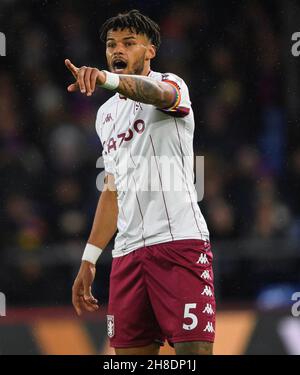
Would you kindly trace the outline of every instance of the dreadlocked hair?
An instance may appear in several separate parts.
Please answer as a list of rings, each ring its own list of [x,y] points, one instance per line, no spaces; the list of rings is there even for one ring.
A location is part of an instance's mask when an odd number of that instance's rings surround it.
[[[119,29],[121,30],[128,29],[132,32],[134,32],[137,34],[145,34],[149,39],[154,46],[158,49],[161,43],[160,33],[160,29],[158,25],[152,20],[148,17],[140,13],[139,11],[135,9],[125,13],[120,13],[116,16],[109,19],[103,24],[100,30],[100,37],[103,42],[107,42],[106,41],[107,34],[110,29],[115,31]]]

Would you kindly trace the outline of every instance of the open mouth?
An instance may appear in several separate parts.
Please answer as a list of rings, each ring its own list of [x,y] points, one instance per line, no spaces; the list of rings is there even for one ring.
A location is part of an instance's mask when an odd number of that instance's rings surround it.
[[[115,60],[112,65],[114,71],[118,73],[126,69],[127,65],[127,63],[125,61],[121,60]]]

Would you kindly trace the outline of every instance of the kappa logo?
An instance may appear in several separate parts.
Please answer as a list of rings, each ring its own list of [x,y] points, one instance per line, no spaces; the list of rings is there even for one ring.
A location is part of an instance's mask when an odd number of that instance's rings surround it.
[[[207,255],[202,253],[201,254],[197,262],[195,263],[200,264],[198,263],[203,264],[208,264],[209,262],[207,258]]]
[[[212,290],[211,290],[210,286],[207,286],[207,284],[204,288],[203,293],[202,291],[201,295],[205,295],[210,297],[213,296]]]
[[[139,110],[143,111],[141,110],[143,110],[142,106],[140,102],[135,102],[134,107],[134,113]]]
[[[207,324],[204,330],[202,331],[204,332],[208,332],[213,333],[214,331],[214,330],[212,322],[207,322]]]
[[[208,270],[206,270],[202,272],[201,277],[202,278],[206,280],[211,280],[211,277]]]
[[[107,334],[109,338],[112,338],[113,337],[115,333],[114,322],[114,315],[107,315]]]
[[[204,243],[204,250],[207,251],[210,249],[210,244],[209,240],[205,240]]]
[[[108,113],[105,118],[103,122],[103,125],[111,121],[113,121],[113,119],[111,113]]]
[[[211,304],[207,303],[203,311],[201,312],[203,313],[207,313],[209,315],[213,315],[214,313],[214,311]]]

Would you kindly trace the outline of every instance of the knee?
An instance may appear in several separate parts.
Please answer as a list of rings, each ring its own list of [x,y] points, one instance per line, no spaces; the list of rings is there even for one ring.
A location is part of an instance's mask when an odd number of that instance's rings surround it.
[[[159,354],[160,346],[158,343],[154,343],[146,346],[131,348],[115,348],[116,355],[157,355]]]
[[[176,343],[174,344],[176,355],[212,355],[213,353],[213,343],[207,342],[185,342],[181,343]]]

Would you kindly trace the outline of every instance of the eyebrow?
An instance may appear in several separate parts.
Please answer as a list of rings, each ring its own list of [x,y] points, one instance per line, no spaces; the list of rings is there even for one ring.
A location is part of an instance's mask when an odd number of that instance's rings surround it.
[[[127,36],[129,37],[125,37],[121,40],[124,40],[135,39],[136,41],[136,37],[134,36]],[[107,42],[109,41],[113,41],[116,39],[112,38],[107,38]]]

